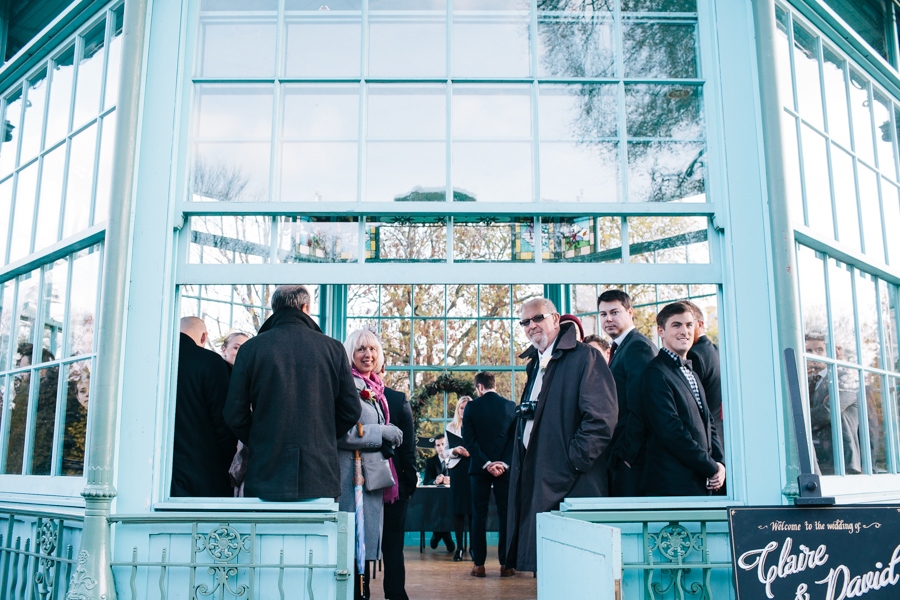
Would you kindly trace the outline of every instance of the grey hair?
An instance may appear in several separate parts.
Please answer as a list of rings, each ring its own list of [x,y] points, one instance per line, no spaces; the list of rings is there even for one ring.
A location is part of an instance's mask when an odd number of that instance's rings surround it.
[[[271,307],[274,312],[282,308],[289,307],[301,310],[303,306],[309,305],[311,301],[311,295],[305,286],[301,285],[284,285],[276,287],[271,297]]]
[[[526,305],[537,302],[540,302],[543,312],[553,314],[557,314],[558,310],[553,302],[547,298],[543,297],[536,297],[530,299],[523,303],[519,310],[520,316]]]
[[[375,369],[376,373],[380,372],[381,368],[385,363],[385,358],[382,344],[378,336],[373,332],[367,329],[362,329],[351,332],[347,337],[344,344],[345,350],[348,356],[351,366],[355,366],[354,361],[354,355],[355,351],[366,344],[370,344],[377,348],[378,352],[378,358],[376,362]]]

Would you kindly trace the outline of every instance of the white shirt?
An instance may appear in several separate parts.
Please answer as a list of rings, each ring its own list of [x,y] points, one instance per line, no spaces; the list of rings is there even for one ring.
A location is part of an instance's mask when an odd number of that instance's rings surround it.
[[[543,374],[545,369],[542,365],[548,364],[553,352],[556,340],[556,338],[544,351],[539,353],[539,366],[531,392],[530,400],[536,402],[541,391],[542,387]],[[523,433],[523,445],[527,449],[533,427],[534,419],[530,419],[526,421]]]
[[[621,345],[625,338],[636,326],[632,325],[616,338],[612,341],[617,344],[617,348]]]

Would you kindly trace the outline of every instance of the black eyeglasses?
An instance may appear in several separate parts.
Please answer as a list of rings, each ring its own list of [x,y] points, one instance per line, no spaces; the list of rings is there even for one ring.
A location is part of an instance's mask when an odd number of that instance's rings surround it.
[[[551,316],[554,313],[545,313],[536,315],[531,318],[519,321],[520,326],[524,328],[529,326],[532,321],[536,323],[540,323],[545,319]]]

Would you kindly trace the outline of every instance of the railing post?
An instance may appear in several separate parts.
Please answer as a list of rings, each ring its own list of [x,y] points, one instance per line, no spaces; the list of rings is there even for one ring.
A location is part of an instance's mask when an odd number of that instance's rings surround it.
[[[108,520],[112,501],[116,495],[113,480],[116,423],[120,384],[120,372],[127,302],[128,262],[130,244],[135,164],[138,136],[145,32],[148,0],[124,0],[123,54],[120,71],[111,191],[112,198],[105,242],[98,340],[98,365],[90,415],[91,438],[87,466],[87,484],[81,495],[85,498],[85,513],[81,547],[75,569],[69,582],[66,598],[116,600],[116,593],[111,567],[111,532]]]

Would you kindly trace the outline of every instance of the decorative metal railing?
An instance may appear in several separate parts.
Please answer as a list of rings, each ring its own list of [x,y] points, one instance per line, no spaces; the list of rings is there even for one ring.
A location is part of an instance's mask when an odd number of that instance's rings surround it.
[[[159,544],[147,543],[146,531],[143,536],[145,550],[134,545],[130,560],[114,560],[112,564],[120,596],[126,600],[182,598],[200,600],[207,597],[244,599],[305,598],[346,598],[352,576],[352,516],[345,513],[288,514],[230,513],[156,513],[147,515],[115,516],[109,519],[120,527],[134,525],[155,525],[155,535],[166,537]],[[336,547],[328,545],[336,543],[333,532],[302,529],[304,525],[330,525],[337,530]]]
[[[639,587],[645,600],[684,600],[688,598],[700,600],[731,597],[731,565],[728,541],[727,514],[724,510],[641,511],[575,511],[555,512],[560,516],[621,528],[622,533],[623,571],[623,598],[635,599],[639,597],[635,588]]]
[[[60,600],[65,597],[68,581],[77,564],[73,557],[74,548],[79,542],[74,538],[81,528],[83,518],[79,515],[0,508],[0,590],[0,599],[19,600]]]

